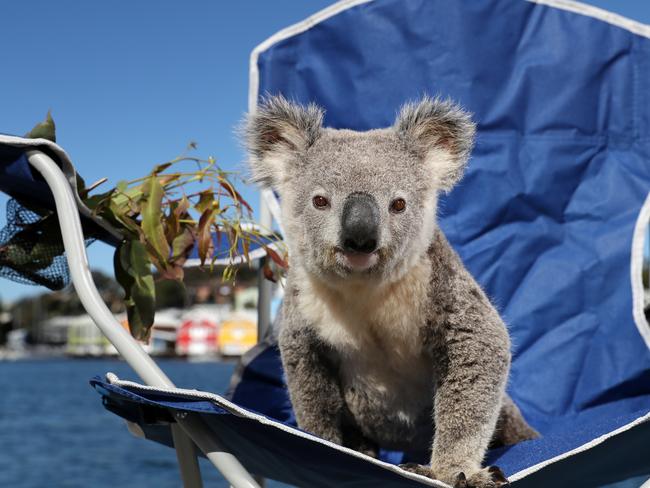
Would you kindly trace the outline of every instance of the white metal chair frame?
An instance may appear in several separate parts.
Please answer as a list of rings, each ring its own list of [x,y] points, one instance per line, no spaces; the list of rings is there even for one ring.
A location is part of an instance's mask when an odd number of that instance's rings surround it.
[[[126,361],[147,385],[173,389],[174,385],[171,381],[131,335],[117,322],[101,298],[92,278],[86,252],[83,233],[76,200],[69,183],[59,166],[46,154],[37,150],[30,150],[26,153],[30,165],[41,174],[51,190],[53,195],[72,283],[85,309],[99,328]],[[225,450],[211,432],[208,436],[208,430],[197,413],[180,412],[175,415],[177,423],[171,425],[172,434],[184,488],[202,488],[202,481],[196,451],[196,445],[234,488],[261,488],[235,456]]]

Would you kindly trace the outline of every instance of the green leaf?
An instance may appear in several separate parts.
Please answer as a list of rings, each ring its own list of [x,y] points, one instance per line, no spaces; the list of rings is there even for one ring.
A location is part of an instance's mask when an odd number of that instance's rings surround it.
[[[116,250],[114,259],[115,277],[125,290],[125,301],[127,309],[128,320],[131,334],[138,340],[148,340],[154,320],[155,308],[155,287],[150,260],[144,245],[136,240],[126,240]]]
[[[169,212],[167,215],[163,214],[164,227],[165,237],[168,243],[172,243],[174,238],[180,233],[180,224],[176,210],[178,203],[174,201],[170,206]]]
[[[46,118],[44,121],[37,124],[33,127],[31,131],[26,134],[25,137],[34,139],[37,138],[41,138],[46,139],[53,142],[56,142],[56,133],[55,123],[51,115],[51,111],[48,111]]]
[[[117,191],[113,194],[112,200],[115,205],[122,207],[127,207],[130,201],[138,201],[143,195],[143,191],[141,186],[137,186],[132,188],[128,188],[128,183],[120,181],[116,188]]]
[[[106,192],[97,194],[83,198],[83,200],[87,207],[95,211],[99,211],[109,206],[112,195],[115,190],[116,189],[112,189]]]
[[[145,180],[143,186],[143,190],[146,196],[146,202],[142,211],[142,229],[147,240],[154,249],[160,262],[163,267],[169,258],[170,248],[166,238],[162,221],[162,205],[163,189],[159,181],[154,175]]]
[[[81,198],[83,198],[87,195],[88,191],[86,189],[85,180],[78,174],[80,173],[75,173],[75,177],[77,189],[77,192]]]
[[[125,302],[130,301],[130,294],[134,279],[127,271],[130,266],[128,257],[129,255],[130,241],[124,241],[116,247],[113,258],[113,262],[115,278],[125,291]]]
[[[134,220],[126,214],[129,210],[128,207],[120,207],[115,204],[113,199],[108,208],[111,214],[117,222],[121,223],[121,226],[132,233],[136,236],[140,236],[143,232],[141,226]]]
[[[200,193],[199,201],[195,204],[195,208],[198,212],[203,213],[207,210],[212,208],[214,200],[214,196],[213,191],[207,190]]]
[[[165,225],[165,234],[168,242],[173,244],[174,239],[184,231],[179,220],[189,218],[188,212],[190,205],[189,201],[184,195],[180,200],[172,202],[170,206],[169,214],[163,217]],[[187,224],[183,224],[184,227],[187,227]],[[174,255],[173,250],[171,255]]]
[[[186,257],[189,252],[193,247],[195,241],[195,237],[193,233],[190,228],[186,227],[174,238],[172,245],[172,255],[171,260],[176,261],[183,257]]]
[[[211,235],[211,228],[212,218],[215,211],[209,207],[202,214],[200,218],[197,233],[198,249],[201,266],[205,263],[206,259],[212,255],[213,247],[213,243]]]

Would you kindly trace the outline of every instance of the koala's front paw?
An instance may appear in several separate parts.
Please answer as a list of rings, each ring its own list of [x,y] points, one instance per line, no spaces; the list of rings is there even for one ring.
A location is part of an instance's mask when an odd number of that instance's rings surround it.
[[[495,466],[491,466],[480,470],[472,474],[468,479],[463,472],[458,473],[452,483],[453,488],[504,488],[509,486],[509,482],[499,467]],[[400,464],[399,467],[407,471],[434,479],[439,479],[429,466],[422,465],[415,463],[408,463],[406,464]]]
[[[453,483],[454,488],[499,488],[509,486],[509,482],[501,470],[501,469],[496,466],[490,466],[492,467],[482,469],[467,478],[463,472],[459,473],[456,477],[454,484]]]
[[[415,463],[407,463],[405,464],[400,464],[399,466],[400,468],[413,473],[431,478],[434,478],[433,474],[430,467],[423,465]]]

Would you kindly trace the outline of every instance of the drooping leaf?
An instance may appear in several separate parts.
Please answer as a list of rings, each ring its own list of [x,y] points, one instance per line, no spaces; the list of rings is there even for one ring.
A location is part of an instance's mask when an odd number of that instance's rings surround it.
[[[214,211],[210,208],[207,208],[202,214],[200,218],[197,233],[198,248],[201,265],[203,265],[208,258],[212,255],[213,245],[211,234],[211,222]]]
[[[282,257],[273,249],[267,245],[263,246],[266,252],[268,257],[279,266],[284,269],[288,269],[289,265],[287,261]]]
[[[170,249],[164,230],[162,220],[162,205],[163,189],[158,179],[154,176],[150,176],[143,184],[143,191],[146,196],[146,203],[142,211],[142,230],[147,240],[156,252],[158,259],[164,268],[166,262],[169,257]]]
[[[170,212],[166,219],[165,233],[167,237],[168,242],[172,243],[175,238],[181,233],[181,226],[183,225],[187,228],[187,224],[181,224],[181,219],[190,219],[189,211],[191,204],[187,197],[183,196],[182,198],[174,202],[170,206]]]
[[[237,269],[231,266],[228,266],[224,268],[222,275],[222,281],[226,282],[230,281],[234,281],[235,274]]]
[[[56,142],[56,130],[55,123],[53,119],[50,111],[48,111],[47,115],[45,120],[35,125],[25,136],[27,138],[41,138],[46,139],[52,142]]]
[[[170,206],[168,214],[163,213],[163,217],[165,237],[168,243],[172,243],[175,237],[179,234],[180,230],[180,224],[178,215],[175,210],[178,205],[178,202],[173,202]]]
[[[134,325],[135,329],[133,333],[135,337],[144,340],[148,340],[151,327],[154,321],[155,307],[155,288],[153,276],[151,270],[151,263],[146,252],[142,246],[138,246],[139,241],[133,241],[131,248],[131,263],[136,271],[134,275],[135,279],[131,294],[134,304],[132,316],[135,320]],[[129,324],[134,322],[130,317]]]
[[[84,198],[87,194],[89,190],[86,188],[85,181],[79,174],[80,173],[75,173],[75,179],[77,190],[78,195],[79,194],[80,198]],[[97,186],[99,185],[94,185]]]
[[[223,180],[221,180],[220,185],[228,192],[232,199],[240,203],[245,207],[246,207],[248,211],[252,212],[253,211],[250,205],[246,202],[238,191],[230,184]]]
[[[277,281],[273,272],[268,264],[265,264],[262,269],[263,270],[263,274],[266,279],[274,283],[278,282]]]
[[[185,225],[181,229],[177,236],[173,240],[170,260],[166,269],[161,271],[161,278],[182,281],[184,276],[184,271],[183,267],[191,252],[194,246],[195,240],[194,232],[190,226]]]
[[[155,307],[155,286],[151,268],[151,262],[145,247],[142,243],[136,240],[126,240],[115,250],[114,265],[116,278],[125,291],[125,301],[130,331],[137,340],[148,340],[154,319]]]
[[[172,245],[172,251],[171,260],[175,262],[179,260],[183,257],[186,258],[189,253],[193,247],[195,242],[195,238],[194,234],[190,228],[186,227],[174,238]]]

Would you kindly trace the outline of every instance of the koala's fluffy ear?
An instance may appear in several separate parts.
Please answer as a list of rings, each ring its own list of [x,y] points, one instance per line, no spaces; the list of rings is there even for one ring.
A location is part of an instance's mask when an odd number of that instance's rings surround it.
[[[420,102],[407,104],[402,107],[393,127],[411,150],[412,150],[427,163],[431,165],[439,187],[442,191],[449,191],[461,178],[474,143],[475,125],[471,120],[470,115],[451,101],[424,97]]]
[[[282,96],[272,96],[263,99],[256,112],[248,115],[245,125],[245,140],[250,158],[250,164],[254,180],[268,186],[276,186],[287,175],[287,165],[293,162],[316,141],[320,134],[324,111],[313,103],[306,107],[289,102]]]

